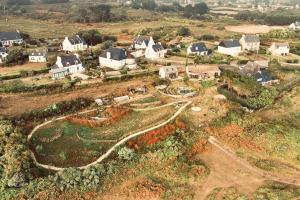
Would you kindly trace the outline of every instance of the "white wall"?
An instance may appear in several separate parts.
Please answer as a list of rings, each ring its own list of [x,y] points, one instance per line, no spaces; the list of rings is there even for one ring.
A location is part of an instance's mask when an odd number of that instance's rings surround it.
[[[42,62],[46,62],[46,57],[44,56],[29,56],[29,62],[37,62],[35,63]]]
[[[219,46],[218,47],[218,52],[226,55],[237,56],[238,56],[239,53],[241,53],[241,47],[223,48],[225,47]]]
[[[101,57],[99,57],[99,63],[101,67],[107,67],[115,70],[119,70],[123,68],[126,64],[126,63],[125,59],[120,61],[116,60],[109,59]]]

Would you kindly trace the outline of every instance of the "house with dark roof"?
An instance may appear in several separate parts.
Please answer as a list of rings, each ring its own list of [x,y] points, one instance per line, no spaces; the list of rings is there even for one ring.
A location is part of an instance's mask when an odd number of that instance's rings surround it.
[[[145,50],[147,47],[149,42],[149,38],[147,38],[139,35],[135,38],[134,39],[132,44],[132,48],[138,50]]]
[[[36,52],[31,52],[29,55],[29,62],[38,63],[39,63],[47,62],[47,52],[45,51],[34,51]]]
[[[23,40],[19,32],[0,32],[0,41],[4,47],[9,47],[13,45],[14,44],[19,44],[19,45],[23,43]]]
[[[65,39],[62,44],[63,50],[67,52],[74,52],[83,51],[87,50],[88,46],[85,40],[78,35],[74,35],[76,36],[69,37],[65,37]]]
[[[0,47],[0,64],[4,62],[8,54],[6,48],[4,47]]]
[[[99,63],[100,67],[106,67],[115,70],[119,70],[125,67],[130,68],[128,69],[133,69],[137,67],[136,62],[134,56],[133,56],[125,50],[127,49],[111,47],[110,48],[103,52],[99,57]]]
[[[260,47],[260,39],[258,35],[243,35],[241,39],[240,38],[240,43],[242,47],[243,52],[244,50],[253,51],[259,51]]]
[[[265,64],[261,64],[264,62],[255,61],[253,62],[249,61],[246,65],[240,67],[240,69],[239,74],[242,76],[246,76],[255,78],[257,82],[264,86],[267,85],[277,84],[279,81],[278,79],[274,79],[271,75],[267,70],[268,65],[267,67]]]
[[[145,51],[145,57],[149,59],[150,59],[154,60],[152,59],[164,58],[166,53],[166,51],[161,44],[162,43],[155,43],[152,37],[151,37],[147,47]]]
[[[206,46],[203,42],[197,42],[199,43],[194,43],[190,44],[188,48],[187,49],[187,54],[190,55],[199,55],[203,56],[208,55],[208,50]]]
[[[50,74],[52,77],[52,79],[59,79],[63,78],[67,75],[75,74],[76,73],[80,73],[84,72],[85,69],[84,68],[78,54],[75,54],[73,55],[57,56],[57,60],[55,65],[52,68],[51,66]]]
[[[229,40],[224,40],[219,43],[218,48],[218,52],[222,54],[233,56],[238,56],[239,53],[241,53],[242,49],[240,44],[238,40],[231,39]]]

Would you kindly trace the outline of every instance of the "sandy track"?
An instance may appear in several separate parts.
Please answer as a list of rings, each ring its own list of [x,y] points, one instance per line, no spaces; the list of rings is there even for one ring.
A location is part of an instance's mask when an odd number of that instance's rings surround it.
[[[204,153],[200,155],[201,159],[207,164],[211,172],[209,176],[201,187],[200,190],[196,191],[195,199],[199,200],[204,199],[216,188],[220,188],[235,187],[242,193],[247,194],[251,194],[256,191],[257,188],[263,184],[265,180],[270,180],[287,184],[298,186],[300,187],[300,177],[294,177],[290,178],[285,176],[273,173],[267,172],[252,166],[246,161],[236,156],[234,152],[213,137],[209,137],[209,141],[212,146],[212,150]]]

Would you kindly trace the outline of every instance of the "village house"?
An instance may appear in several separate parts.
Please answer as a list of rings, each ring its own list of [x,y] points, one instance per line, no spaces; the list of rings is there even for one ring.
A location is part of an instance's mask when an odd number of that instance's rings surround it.
[[[199,43],[194,43],[190,44],[188,48],[187,49],[187,54],[190,55],[196,55],[200,56],[198,55],[204,56],[208,55],[208,50],[205,44],[201,42],[197,42]]]
[[[276,55],[287,56],[289,54],[290,48],[288,43],[274,43],[270,46],[269,51],[272,55]]]
[[[4,47],[0,47],[0,64],[4,62],[8,54],[6,48]]]
[[[176,66],[162,66],[161,68],[160,66],[159,73],[160,78],[165,79],[177,79],[178,77],[178,71]]]
[[[88,46],[85,40],[79,37],[79,35],[74,35],[76,36],[69,37],[65,37],[65,38],[62,44],[63,50],[67,52],[74,52],[87,50]]]
[[[241,53],[241,46],[238,40],[235,40],[231,39],[229,40],[225,40],[220,42],[218,46],[218,52],[222,54],[233,56],[238,56],[239,53]]]
[[[61,56],[57,56],[57,60],[55,65],[51,68],[50,73],[50,74],[52,77],[52,79],[59,79],[63,78],[67,75],[84,72],[84,70],[85,70],[79,57],[80,56],[76,54],[74,55],[69,55]]]
[[[137,68],[137,65],[134,57],[124,49],[122,48],[118,48],[110,47],[110,48],[103,52],[99,57],[99,63],[100,67],[106,67],[115,70],[120,70],[125,67],[129,69],[133,69]]]
[[[292,23],[289,27],[290,29],[295,30],[300,30],[300,22],[294,22],[296,23]]]
[[[13,45],[13,44],[17,44],[19,45],[23,43],[23,40],[19,32],[0,32],[0,41],[4,47],[9,47]]]
[[[155,44],[155,43],[152,37],[151,37],[147,47],[145,51],[145,57],[149,59],[155,59],[164,58],[166,53],[166,51],[161,44],[162,43],[159,43]]]
[[[240,42],[243,51],[247,50],[250,51],[257,51],[255,52],[259,51],[260,47],[260,39],[258,35],[243,35],[239,42]]]
[[[249,61],[246,65],[240,67],[240,72],[239,72],[241,76],[246,76],[255,78],[258,83],[264,86],[266,85],[270,85],[275,84],[279,82],[279,80],[275,79],[273,79],[271,75],[267,70],[268,66],[264,63],[266,62],[257,61],[251,62],[253,61]]]
[[[135,38],[134,39],[132,44],[132,48],[138,50],[145,50],[147,48],[149,41],[150,40],[146,38],[139,35]]]
[[[216,65],[198,65],[192,66],[192,65],[186,67],[186,72],[187,76],[191,79],[198,80],[206,80],[213,79],[219,76],[220,76],[221,72],[218,66]]]
[[[29,62],[38,63],[48,62],[47,61],[47,55],[46,51],[41,51],[39,52],[31,52],[29,55]]]

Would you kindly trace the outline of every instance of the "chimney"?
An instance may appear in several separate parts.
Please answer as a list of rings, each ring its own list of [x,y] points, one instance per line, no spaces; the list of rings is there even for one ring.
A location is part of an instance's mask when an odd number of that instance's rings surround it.
[[[111,59],[111,52],[108,52],[107,50],[107,59]]]

